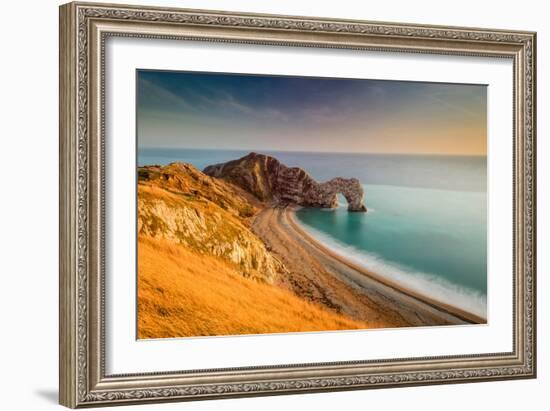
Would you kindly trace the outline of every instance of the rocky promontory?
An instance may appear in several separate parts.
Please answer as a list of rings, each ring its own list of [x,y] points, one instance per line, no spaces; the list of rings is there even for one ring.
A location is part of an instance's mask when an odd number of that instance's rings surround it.
[[[316,182],[304,169],[297,167],[288,167],[273,157],[253,152],[239,159],[206,167],[203,172],[210,176],[222,179],[236,185],[257,197],[260,201],[323,208],[334,208],[338,206],[337,194],[340,193],[347,199],[349,211],[355,211],[366,212],[367,210],[363,202],[364,192],[358,179],[337,177],[322,183]]]

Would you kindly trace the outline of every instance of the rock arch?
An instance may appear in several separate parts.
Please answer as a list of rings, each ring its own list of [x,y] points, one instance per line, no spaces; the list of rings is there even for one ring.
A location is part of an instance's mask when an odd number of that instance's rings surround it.
[[[340,193],[347,199],[349,211],[368,211],[363,203],[364,191],[358,179],[337,177],[323,183],[317,183],[304,169],[297,167],[288,167],[280,162],[274,157],[256,153],[251,153],[241,158],[225,163],[208,166],[204,169],[204,173],[213,177],[221,178],[237,185],[255,196],[260,200],[282,204],[292,204],[311,207],[326,208],[334,208],[338,207],[337,194]]]
[[[323,183],[319,183],[306,193],[304,200],[308,205],[327,208],[333,208],[338,206],[337,194],[340,193],[345,197],[348,204],[348,210],[353,211],[366,212],[367,210],[363,202],[364,195],[364,191],[358,179],[354,178],[347,178],[337,177]]]

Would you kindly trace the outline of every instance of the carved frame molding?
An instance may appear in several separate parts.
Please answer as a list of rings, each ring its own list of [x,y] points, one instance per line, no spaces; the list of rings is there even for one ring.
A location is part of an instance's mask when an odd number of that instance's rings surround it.
[[[158,401],[207,399],[228,397],[464,382],[536,377],[536,292],[535,287],[536,257],[536,145],[535,140],[536,34],[525,32],[294,17],[85,3],[70,3],[60,7],[60,402],[68,407],[95,406]],[[104,86],[105,40],[111,36],[247,43],[265,45],[342,48],[412,53],[466,55],[509,58],[514,62],[514,318],[514,352],[475,355],[257,367],[108,376],[104,371],[104,207]]]

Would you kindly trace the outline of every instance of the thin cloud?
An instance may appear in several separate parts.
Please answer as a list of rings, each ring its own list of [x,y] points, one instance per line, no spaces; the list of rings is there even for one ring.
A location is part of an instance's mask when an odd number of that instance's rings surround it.
[[[193,109],[193,105],[190,103],[183,97],[173,92],[146,79],[140,79],[140,90],[138,98],[143,101],[145,106],[154,107],[159,106],[182,109],[181,108],[188,110]]]

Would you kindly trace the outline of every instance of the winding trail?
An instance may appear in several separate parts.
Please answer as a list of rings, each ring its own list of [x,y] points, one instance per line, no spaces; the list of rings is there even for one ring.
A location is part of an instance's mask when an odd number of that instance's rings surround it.
[[[302,298],[322,305],[330,309],[366,323],[373,328],[484,323],[485,320],[463,311],[434,301],[404,289],[350,262],[328,249],[301,228],[293,219],[293,210],[289,207],[268,207],[261,211],[252,222],[252,231],[264,241],[269,250],[283,262],[289,272],[281,273],[277,281],[279,286],[289,289]]]

